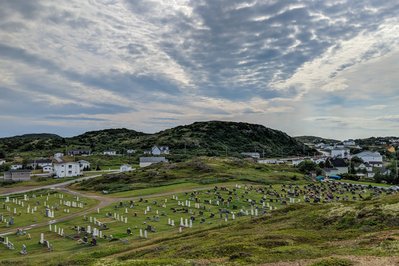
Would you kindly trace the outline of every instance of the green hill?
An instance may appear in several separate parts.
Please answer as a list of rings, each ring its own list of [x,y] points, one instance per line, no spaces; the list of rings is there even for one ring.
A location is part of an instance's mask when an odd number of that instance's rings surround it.
[[[292,138],[285,133],[280,131],[267,128],[261,125],[245,123],[214,121],[207,122],[196,122],[192,124],[168,129],[147,137],[139,143],[139,148],[150,148],[153,144],[168,145],[174,153],[182,153],[186,152],[198,155],[217,156],[231,155],[235,156],[242,152],[258,152],[267,156],[282,156],[302,154],[312,152],[308,147]]]
[[[209,157],[197,157],[181,162],[173,162],[160,164],[156,164],[143,168],[139,168],[134,171],[121,173],[106,174],[99,177],[83,181],[75,185],[75,188],[82,190],[101,191],[106,191],[110,193],[146,188],[163,186],[173,184],[179,184],[186,182],[201,184],[211,184],[221,182],[238,181],[236,180],[255,182],[265,184],[269,184],[287,182],[292,182],[296,180],[302,179],[303,175],[295,169],[284,165],[271,165],[259,164],[247,159]]]
[[[314,136],[295,136],[297,137],[293,137],[298,141],[299,141],[303,143],[314,143],[312,144],[320,143],[322,142],[326,144],[331,144],[338,143],[341,141],[334,139],[328,139],[320,137]]]
[[[165,145],[169,146],[173,154],[203,156],[237,156],[242,152],[258,152],[267,156],[278,156],[301,155],[315,152],[304,144],[287,135],[286,133],[255,124],[215,121],[198,122],[165,130],[154,134],[147,134],[128,129],[110,129],[88,132],[78,136],[67,138],[49,134],[33,134],[0,139],[0,149],[6,153],[14,155],[21,152],[48,152],[63,151],[71,149],[89,149],[95,152],[101,152],[106,149],[114,149],[123,154],[126,149],[136,149],[140,153],[144,150],[149,149],[154,145]]]

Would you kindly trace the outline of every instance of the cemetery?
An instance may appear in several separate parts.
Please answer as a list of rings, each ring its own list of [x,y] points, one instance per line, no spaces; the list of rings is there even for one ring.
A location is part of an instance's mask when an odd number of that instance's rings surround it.
[[[41,253],[51,257],[59,253],[72,258],[77,251],[80,259],[86,260],[92,252],[98,254],[128,250],[148,242],[178,237],[182,237],[206,231],[226,228],[235,224],[251,224],[255,221],[272,219],[275,213],[281,215],[292,207],[311,206],[322,208],[375,200],[394,195],[394,191],[381,188],[334,182],[314,183],[301,184],[276,184],[264,185],[239,183],[222,186],[218,185],[207,189],[191,189],[185,192],[175,193],[165,196],[155,196],[114,199],[108,206],[92,209],[96,204],[95,200],[55,191],[43,191],[3,198],[2,229],[14,230],[14,233],[1,235],[0,242],[3,243],[0,254],[0,260],[14,258],[18,260],[18,256],[40,258]],[[29,230],[22,230],[21,227],[40,222],[47,222],[42,226],[36,227]],[[77,213],[64,221],[56,222],[57,218]],[[77,212],[89,209],[93,211],[80,214]]]
[[[45,222],[49,222],[63,217],[81,212],[88,208],[92,207],[96,205],[96,200],[76,196],[66,193],[62,193],[55,190],[44,190],[23,194],[19,194],[12,196],[0,197],[0,232],[15,229],[33,224],[37,224]]]

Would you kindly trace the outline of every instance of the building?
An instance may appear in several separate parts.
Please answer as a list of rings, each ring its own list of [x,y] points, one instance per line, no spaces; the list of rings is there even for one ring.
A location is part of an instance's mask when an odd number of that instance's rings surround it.
[[[86,155],[86,156],[91,155],[91,150],[70,150],[66,153],[70,156],[73,156]]]
[[[33,169],[37,169],[38,167],[43,168],[46,166],[52,166],[52,160],[50,159],[39,158],[41,159],[36,159],[30,162],[29,162],[28,166],[32,168]]]
[[[4,181],[28,181],[31,179],[30,174],[31,176],[31,171],[29,170],[11,170],[4,173]]]
[[[391,153],[395,153],[396,151],[394,146],[389,145],[387,148],[387,151]]]
[[[264,159],[256,161],[261,164],[284,164],[285,162],[281,160],[277,159]]]
[[[132,167],[130,165],[124,164],[125,165],[121,165],[120,168],[120,172],[127,172],[132,170]]]
[[[107,150],[103,152],[103,155],[115,156],[116,155],[116,151],[114,150]]]
[[[346,148],[340,147],[338,147],[331,150],[331,157],[338,158],[349,158],[350,156],[350,150]]]
[[[67,177],[74,177],[79,176],[81,175],[80,166],[78,162],[72,162],[64,161],[66,160],[60,158],[56,158],[54,161],[54,172],[56,176],[56,177],[60,178]]]
[[[346,147],[356,146],[356,144],[354,140],[353,139],[350,139],[343,141],[343,145]]]
[[[159,147],[155,145],[155,146],[152,147],[151,151],[152,155],[165,155],[169,154],[169,147],[167,146],[159,146]]]
[[[371,164],[370,166],[370,164],[366,162],[367,163],[361,163],[359,166],[355,167],[355,169],[356,171],[361,170],[366,171],[364,172],[369,172],[373,171],[373,168]]]
[[[79,163],[80,171],[90,170],[91,165],[90,162],[89,162],[85,160],[79,160],[78,163]]]
[[[336,176],[342,174],[337,168],[324,168],[323,170],[325,174],[325,176],[329,177],[330,176]]]
[[[324,169],[323,169],[326,174],[326,176],[332,176],[336,175],[347,174],[349,171],[348,165],[344,159],[342,158],[328,158],[326,161],[326,165],[332,166],[333,167],[328,167]]]
[[[370,163],[368,164],[381,165],[382,168],[383,159],[382,155],[378,152],[366,151],[362,151],[364,152],[361,152],[352,156],[353,157],[357,157],[363,160],[363,162]],[[378,167],[377,165],[376,167]]]
[[[13,170],[18,170],[23,168],[23,165],[21,164],[15,164],[11,165],[10,169]]]
[[[64,154],[60,152],[56,153],[55,153],[53,157],[56,158],[60,158],[64,156]]]
[[[48,165],[50,166],[44,166],[42,169],[43,172],[48,173],[53,173],[54,169],[52,165]]]
[[[260,154],[257,152],[243,152],[240,154],[246,157],[250,157],[256,159],[260,159]]]
[[[301,163],[305,161],[305,159],[293,159],[292,161],[292,165],[295,166],[297,166]],[[308,158],[307,160],[309,160]]]
[[[149,166],[153,164],[164,162],[168,162],[167,161],[165,157],[140,157],[140,167],[145,167]]]

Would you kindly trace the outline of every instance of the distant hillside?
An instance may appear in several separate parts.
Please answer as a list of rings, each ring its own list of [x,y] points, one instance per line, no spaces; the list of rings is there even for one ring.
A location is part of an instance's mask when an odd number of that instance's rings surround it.
[[[303,143],[314,143],[314,144],[323,142],[323,143],[327,144],[331,144],[341,142],[338,140],[332,139],[328,139],[320,137],[314,136],[296,136],[298,137],[293,137],[297,140]]]
[[[397,145],[399,141],[398,139],[399,139],[398,137],[388,136],[390,137],[373,137],[362,139],[356,139],[355,142],[360,145],[363,146],[375,146],[382,145],[393,144]],[[393,139],[396,142],[392,142]]]
[[[0,138],[0,155],[5,153],[6,154],[15,152],[19,152],[41,150],[51,150],[57,147],[62,147],[65,143],[65,139],[57,135],[53,134],[47,134],[43,133],[41,134],[26,134],[24,135],[5,138]]]
[[[237,156],[242,152],[258,152],[267,156],[280,156],[299,155],[313,153],[314,151],[302,143],[280,131],[271,129],[260,125],[245,123],[214,121],[207,122],[198,122],[188,125],[180,126],[162,131],[154,134],[147,134],[127,129],[110,129],[88,132],[81,135],[69,138],[65,138],[55,135],[40,135],[34,134],[0,139],[0,150],[4,150],[6,154],[14,154],[19,152],[50,151],[64,151],[70,149],[90,149],[94,152],[101,152],[106,149],[114,149],[121,153],[128,149],[135,149],[141,152],[144,150],[149,149],[154,145],[165,145],[169,146],[173,154],[217,156],[225,155],[232,156]]]
[[[265,127],[261,125],[245,123],[213,121],[207,122],[196,122],[190,125],[180,126],[157,133],[144,139],[139,144],[141,148],[148,147],[155,143],[170,146],[173,151],[178,151],[179,153],[190,152],[200,155],[215,156],[226,155],[238,155],[242,152],[258,152],[267,156],[282,156],[302,154],[306,154],[312,152],[309,148],[283,132]]]
[[[119,129],[108,129],[96,131],[92,131],[67,139],[68,146],[73,146],[77,148],[85,148],[90,149],[94,151],[102,151],[108,149],[115,149],[119,151],[123,149],[131,149],[135,148],[136,144],[141,141],[145,137],[150,135],[140,132],[124,128]]]

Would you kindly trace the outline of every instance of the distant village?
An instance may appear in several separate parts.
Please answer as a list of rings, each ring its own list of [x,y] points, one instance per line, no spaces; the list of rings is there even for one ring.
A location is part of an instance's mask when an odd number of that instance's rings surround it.
[[[362,147],[352,139],[346,140],[342,142],[332,143],[325,143],[321,142],[313,143],[305,143],[309,146],[314,148],[318,151],[318,155],[302,157],[260,159],[260,155],[255,153],[251,154],[245,154],[258,159],[258,163],[269,164],[289,164],[298,167],[306,163],[315,165],[318,170],[309,171],[308,173],[319,180],[322,180],[326,178],[339,179],[346,177],[350,179],[360,180],[375,181],[377,177],[387,177],[393,174],[397,176],[397,151],[399,144],[399,139],[393,138],[389,142],[381,141],[375,141],[372,145],[372,150],[367,147]],[[392,163],[394,163],[394,167],[390,167]]]
[[[30,160],[26,163],[20,163],[12,162],[10,165],[10,170],[4,172],[3,181],[30,181],[32,176],[52,177],[56,178],[75,177],[83,176],[84,172],[92,170],[92,164],[87,160],[75,160],[76,156],[87,157],[94,155],[90,150],[70,150],[65,154],[61,152],[56,153],[50,158],[37,158]],[[155,145],[150,149],[143,151],[144,156],[139,157],[139,167],[146,167],[156,163],[168,162],[164,155],[169,155],[169,146],[159,146]],[[110,149],[102,152],[101,155],[108,156],[122,156],[115,150]],[[119,168],[119,172],[128,172],[135,169],[129,164],[122,164]],[[136,153],[136,150],[130,149],[126,151],[128,155]],[[8,163],[4,160],[0,159],[0,166]],[[32,173],[36,170],[40,170],[40,173]]]
[[[396,153],[399,143],[399,139],[394,138],[387,142],[377,141],[372,145],[373,149],[362,147],[352,139],[346,140],[342,142],[330,143],[317,142],[305,144],[315,149],[319,152],[312,156],[308,156],[281,158],[263,158],[262,154],[258,152],[241,152],[241,158],[249,158],[261,164],[286,164],[295,167],[302,168],[306,163],[309,169],[305,172],[315,179],[322,180],[326,178],[339,179],[343,177],[359,180],[367,180],[378,181],[377,178],[393,175],[393,168],[389,167],[392,162],[392,158],[397,158]],[[37,158],[30,160],[25,164],[13,162],[9,163],[10,169],[4,173],[3,181],[28,181],[33,176],[52,177],[56,178],[75,177],[83,176],[84,172],[94,170],[100,170],[92,166],[89,160],[77,159],[75,158],[89,157],[95,155],[100,155],[108,157],[122,156],[122,154],[118,154],[116,150],[110,149],[102,152],[93,154],[90,150],[70,150],[65,153],[56,153],[50,158]],[[166,156],[170,154],[170,150],[168,146],[162,146],[154,145],[152,148],[142,151],[142,156],[138,156],[138,164],[140,168],[149,166],[158,163],[168,162]],[[135,170],[130,164],[123,164],[119,166],[119,172],[127,172]],[[137,153],[137,150],[127,148],[125,156],[129,156]],[[6,164],[6,160],[0,160],[0,165]],[[394,170],[397,176],[397,166]]]

